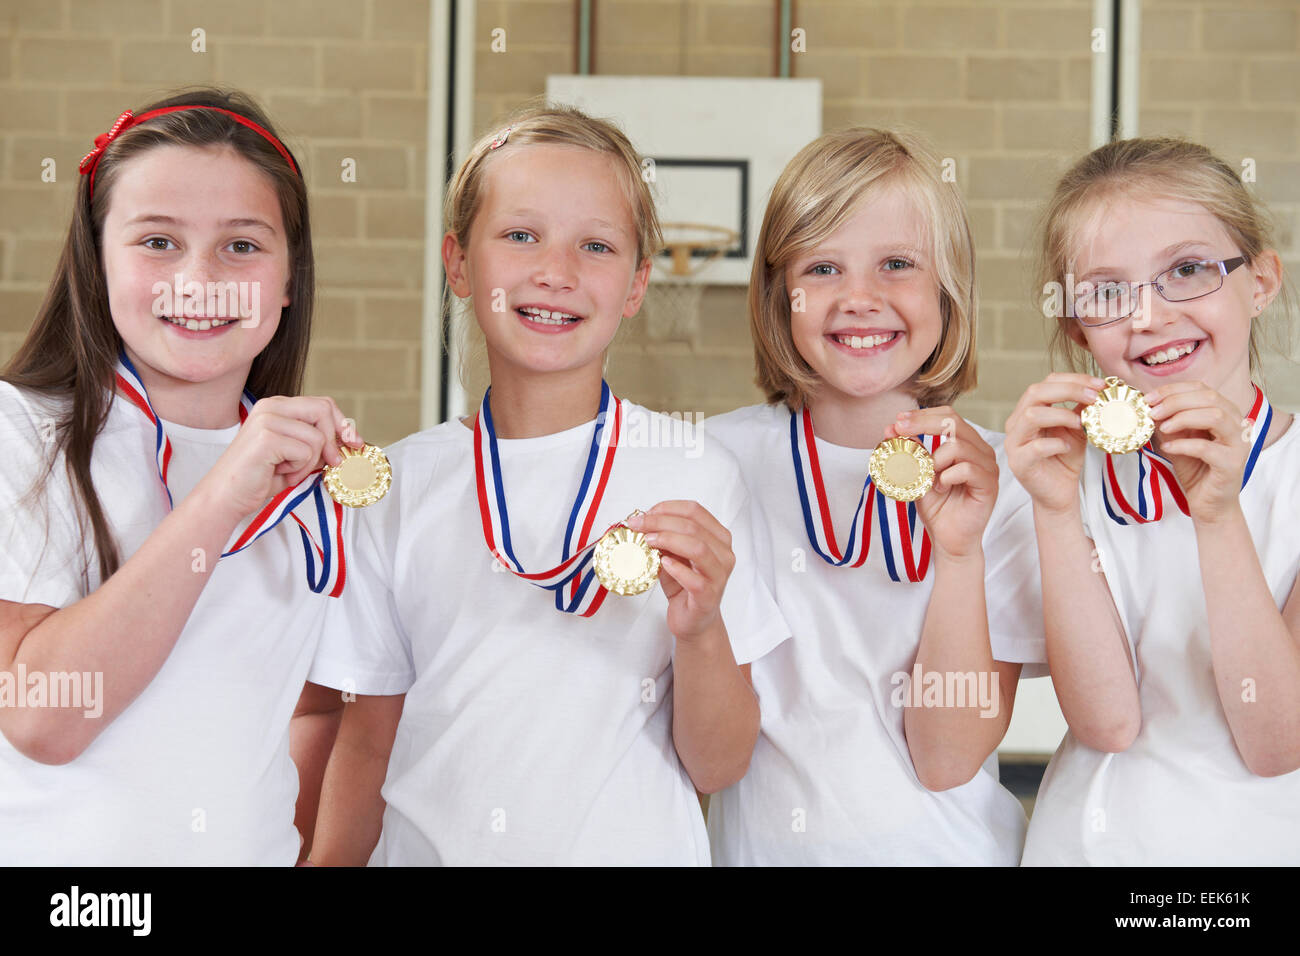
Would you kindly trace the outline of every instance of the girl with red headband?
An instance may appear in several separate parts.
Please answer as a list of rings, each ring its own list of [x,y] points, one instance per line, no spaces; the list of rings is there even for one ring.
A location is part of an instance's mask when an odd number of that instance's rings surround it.
[[[312,312],[313,262],[305,187],[298,166],[258,108],[239,94],[197,90],[121,116],[84,160],[70,230],[49,291],[25,342],[0,375],[0,438],[8,463],[0,474],[0,506],[9,517],[0,537],[0,864],[294,864],[300,848],[292,810],[300,784],[291,756],[290,725],[303,688],[324,607],[345,581],[338,506],[320,493],[318,470],[341,461],[338,444],[346,421],[332,399],[297,396],[303,376]],[[304,810],[314,816],[312,774],[304,769]]]

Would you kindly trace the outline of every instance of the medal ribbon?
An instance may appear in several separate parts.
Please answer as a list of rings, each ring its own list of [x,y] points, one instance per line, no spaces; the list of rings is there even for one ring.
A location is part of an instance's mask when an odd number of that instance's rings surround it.
[[[304,551],[307,582],[312,591],[337,597],[342,593],[346,575],[342,529],[342,505],[326,498],[323,486],[323,472],[317,471],[273,497],[246,528],[230,542],[220,557],[227,557],[246,549],[288,517],[298,524]],[[168,484],[168,471],[173,449],[160,420],[154,411],[138,373],[123,350],[117,361],[115,380],[117,389],[154,425],[158,473],[171,509],[175,505]],[[241,425],[248,417],[257,399],[246,389],[241,395],[239,412]],[[294,511],[309,498],[306,522]]]
[[[920,582],[928,574],[932,543],[923,527],[918,539],[916,502],[894,501],[878,491],[868,474],[850,526],[847,544],[842,552],[838,545],[817,454],[810,408],[805,407],[802,412],[791,412],[790,434],[793,463],[803,517],[809,541],[816,553],[834,567],[862,567],[870,552],[873,526],[879,529],[879,539],[887,573],[894,582]],[[942,442],[942,436],[920,436],[916,439],[933,454]],[[817,506],[815,514],[810,504],[810,487]]]
[[[1165,493],[1184,515],[1190,514],[1186,499],[1178,484],[1169,461],[1148,442],[1133,458],[1137,464],[1124,460],[1131,456],[1118,456],[1121,460],[1117,467],[1115,455],[1107,454],[1103,487],[1103,500],[1107,515],[1120,525],[1143,524],[1158,521],[1165,515]],[[1273,415],[1271,406],[1258,386],[1253,384],[1255,399],[1247,419],[1252,425],[1252,448],[1245,467],[1241,488],[1245,489],[1266,439]],[[1124,493],[1123,485],[1132,483],[1131,474],[1125,474],[1122,481],[1120,473],[1131,471],[1135,466],[1137,470],[1136,489],[1136,508]]]
[[[595,545],[609,528],[593,537],[591,530],[612,470],[622,425],[623,405],[602,379],[601,398],[593,435],[581,482],[567,522],[561,562],[550,570],[527,572],[514,553],[500,463],[498,444],[489,405],[490,387],[485,393],[475,424],[475,466],[477,495],[485,543],[495,559],[514,574],[541,588],[553,591],[557,610],[589,617],[598,610],[608,592],[596,579],[592,564]]]

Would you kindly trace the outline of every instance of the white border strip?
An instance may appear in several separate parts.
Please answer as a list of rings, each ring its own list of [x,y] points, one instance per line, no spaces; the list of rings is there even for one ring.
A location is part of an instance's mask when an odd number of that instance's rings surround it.
[[[1120,10],[1122,47],[1119,51],[1119,136],[1124,139],[1139,136],[1140,73],[1140,54],[1141,0],[1118,0],[1121,4]]]
[[[1092,53],[1090,137],[1090,148],[1095,149],[1110,141],[1111,125],[1110,113],[1112,65],[1115,55],[1115,38],[1111,34],[1113,4],[1117,0],[1093,0],[1093,29],[1101,29],[1105,43],[1103,52]]]

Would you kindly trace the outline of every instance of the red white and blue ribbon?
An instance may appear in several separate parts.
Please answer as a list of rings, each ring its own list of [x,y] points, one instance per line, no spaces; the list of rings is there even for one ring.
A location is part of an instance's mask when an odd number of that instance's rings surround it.
[[[1158,521],[1166,514],[1168,500],[1185,515],[1189,514],[1187,500],[1178,484],[1169,460],[1159,454],[1149,442],[1134,455],[1106,455],[1103,489],[1103,501],[1107,513],[1112,520],[1121,525],[1143,524]],[[1252,424],[1251,449],[1243,474],[1242,489],[1249,480],[1266,439],[1272,420],[1272,408],[1259,387],[1254,385],[1255,399],[1246,420]],[[1126,494],[1124,488],[1134,489],[1132,494]]]
[[[835,567],[862,567],[870,554],[874,527],[877,532],[885,569],[892,581],[921,582],[928,574],[932,544],[923,526],[918,530],[916,503],[896,501],[877,491],[871,478],[867,477],[849,529],[847,543],[842,551],[836,537],[817,453],[811,411],[806,405],[802,412],[791,412],[790,431],[792,455],[801,508],[810,544],[823,560]],[[921,436],[916,439],[933,454],[942,442],[942,436]]]
[[[227,557],[246,549],[288,517],[298,524],[304,551],[307,581],[312,591],[338,597],[343,591],[346,575],[342,529],[342,506],[327,496],[323,487],[322,472],[318,471],[274,496],[243,531],[234,537],[220,557]],[[118,391],[142,412],[154,427],[158,473],[170,507],[175,505],[167,482],[172,449],[161,420],[151,406],[144,386],[135,368],[123,350],[118,359],[115,380]],[[257,399],[246,389],[241,395],[239,412],[241,425],[250,413]],[[305,519],[294,510],[305,512]]]
[[[581,482],[566,527],[561,563],[548,570],[527,572],[514,552],[498,447],[489,404],[490,386],[485,394],[475,424],[475,461],[477,494],[485,542],[495,559],[511,572],[537,586],[553,592],[557,610],[589,617],[598,610],[608,592],[596,579],[592,564],[595,545],[608,528],[592,535],[593,524],[611,474],[623,422],[623,404],[602,380],[601,401]]]

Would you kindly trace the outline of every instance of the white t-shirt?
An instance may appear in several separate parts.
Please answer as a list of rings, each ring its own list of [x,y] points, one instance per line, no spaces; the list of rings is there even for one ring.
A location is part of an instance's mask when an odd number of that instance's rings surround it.
[[[1089,446],[1082,481],[1084,529],[1092,539],[1135,657],[1142,723],[1134,743],[1122,753],[1110,754],[1087,748],[1068,733],[1051,762],[1040,787],[1026,843],[1025,865],[1230,865],[1295,864],[1300,861],[1300,771],[1266,779],[1250,773],[1237,751],[1217,692],[1211,658],[1210,634],[1193,522],[1167,500],[1163,519],[1144,525],[1121,526],[1106,515],[1102,489],[1105,454]],[[1300,568],[1300,429],[1294,422],[1280,439],[1262,451],[1239,499],[1266,578],[1279,609],[1286,603]],[[1287,415],[1275,410],[1273,428],[1286,423]]]
[[[308,589],[299,535],[286,522],[245,551],[218,562],[171,654],[154,680],[79,756],[65,766],[46,766],[24,757],[0,735],[0,865],[294,865],[300,844],[293,822],[298,781],[289,751],[289,722],[307,674],[328,597]],[[100,585],[93,535],[77,529],[68,477],[61,456],[35,505],[22,500],[37,473],[54,407],[49,400],[0,382],[0,444],[7,461],[0,473],[0,599],[63,608],[88,595]],[[91,474],[124,561],[135,553],[168,512],[167,499],[157,473],[153,428],[141,412],[119,396],[94,446]],[[202,430],[164,423],[174,450],[168,475],[176,502],[189,493],[233,439],[238,429]],[[219,557],[206,555],[209,568]]]
[[[660,585],[638,596],[609,595],[590,619],[556,610],[552,594],[494,566],[482,530],[475,488],[474,433],[457,420],[406,438],[388,450],[396,478],[393,490],[349,528],[350,575],[346,595],[329,613],[311,680],[368,695],[406,695],[383,791],[387,807],[371,865],[594,864],[709,864],[709,849],[697,796],[674,748],[672,735],[674,639],[666,624],[667,602]],[[696,447],[663,447],[658,437],[672,434],[673,421],[628,402],[626,427],[594,526],[601,529],[667,499],[697,500],[730,530],[737,561],[724,592],[722,611],[738,664],[759,657],[789,635],[771,597],[756,576],[750,541],[748,497],[734,460],[720,445],[698,434]],[[595,426],[589,423],[551,435],[498,442],[514,552],[529,572],[559,563],[563,536]]]
[[[887,575],[876,536],[866,564],[858,569],[829,566],[810,546],[800,507],[790,443],[790,412],[783,406],[758,405],[709,419],[707,429],[738,456],[758,512],[755,522],[766,576],[794,637],[752,665],[753,680],[760,697],[762,731],[746,778],[711,799],[708,820],[715,862],[727,865],[824,865],[1017,864],[1025,831],[1025,815],[1017,799],[999,784],[995,753],[969,783],[938,793],[927,790],[916,777],[903,729],[903,708],[892,702],[900,692],[894,674],[911,673],[933,587],[934,569],[920,583],[894,582]],[[996,450],[1001,471],[998,499],[983,539],[991,647],[995,660],[1034,663],[1044,659],[1037,552],[1029,500],[1006,466],[1000,434],[976,428]],[[865,480],[870,450],[838,446],[817,438],[817,449],[832,516],[842,546]]]

